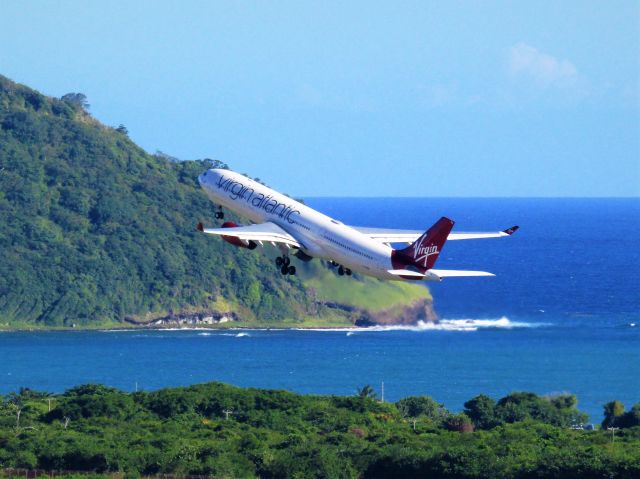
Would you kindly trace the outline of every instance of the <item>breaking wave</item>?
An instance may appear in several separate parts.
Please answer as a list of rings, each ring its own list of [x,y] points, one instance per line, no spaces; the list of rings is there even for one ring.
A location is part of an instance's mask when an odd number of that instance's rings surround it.
[[[215,332],[215,336],[219,336],[234,337],[238,338],[243,337],[250,337],[250,336],[249,332],[237,332],[237,328],[229,332],[230,331],[224,332]],[[252,330],[247,330],[250,331],[257,331],[254,329],[250,329]]]
[[[445,319],[441,320],[436,324],[431,323],[426,325],[427,329],[430,327],[438,329],[450,330],[475,331],[479,329],[504,329],[527,328],[534,328],[548,325],[548,323],[530,323],[518,321],[512,321],[508,318],[504,316],[498,319]]]
[[[234,328],[224,331],[216,330],[198,331],[197,336],[211,336],[250,337],[250,332],[280,332],[290,330],[328,332],[342,332],[349,336],[360,332],[411,331],[417,332],[430,331],[453,331],[472,332],[480,330],[533,328],[547,326],[551,323],[512,321],[507,316],[495,319],[473,319],[469,318],[455,319],[442,319],[437,322],[430,322],[420,321],[414,325],[382,325],[366,327],[312,328],[288,328],[284,329],[254,328],[244,331]],[[150,331],[140,335],[158,337],[158,331],[191,331],[209,328],[167,328],[160,330]],[[134,330],[123,330],[134,332],[141,332]],[[631,323],[632,328],[636,323]],[[106,330],[103,332],[115,332]]]
[[[418,332],[427,331],[457,331],[470,332],[477,331],[481,329],[502,329],[533,328],[549,325],[546,323],[532,323],[513,321],[504,316],[497,319],[441,319],[437,323],[420,321],[415,325],[395,325],[385,326],[381,325],[377,326],[352,328],[339,328],[313,329],[313,331],[323,331],[346,332],[347,336],[351,336],[353,333],[364,332],[405,331],[414,331]]]

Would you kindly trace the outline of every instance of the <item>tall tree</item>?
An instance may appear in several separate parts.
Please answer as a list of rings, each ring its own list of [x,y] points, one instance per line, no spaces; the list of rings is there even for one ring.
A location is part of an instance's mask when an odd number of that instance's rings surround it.
[[[82,93],[67,93],[61,97],[61,100],[73,105],[81,108],[86,111],[88,111],[91,105],[88,103],[86,95]]]
[[[357,396],[363,398],[368,398],[375,399],[377,398],[377,394],[373,388],[368,384],[362,387],[357,389]]]
[[[602,428],[614,427],[618,418],[624,414],[624,407],[623,403],[617,400],[614,400],[604,405],[604,419],[602,422]]]
[[[496,419],[495,412],[496,401],[485,395],[479,395],[464,403],[465,408],[464,412],[473,422],[477,428],[484,429],[488,429],[497,425],[501,422]]]

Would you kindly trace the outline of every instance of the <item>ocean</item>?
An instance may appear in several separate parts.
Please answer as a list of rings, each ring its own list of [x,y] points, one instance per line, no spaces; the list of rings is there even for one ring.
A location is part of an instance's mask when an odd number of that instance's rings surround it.
[[[346,223],[367,226],[426,229],[443,215],[456,220],[455,231],[501,230],[516,224],[522,228],[511,238],[447,242],[437,264],[441,269],[478,269],[496,273],[496,278],[450,278],[438,284],[428,283],[434,297],[436,311],[442,319],[439,325],[420,324],[414,327],[306,331],[292,330],[49,332],[0,332],[0,394],[24,387],[57,392],[81,383],[98,382],[128,390],[151,389],[217,380],[241,386],[284,389],[311,394],[354,394],[357,388],[370,383],[389,402],[411,395],[430,395],[454,412],[462,409],[465,401],[483,392],[497,399],[513,391],[530,391],[543,395],[569,392],[578,395],[580,409],[588,413],[594,423],[601,421],[603,403],[617,398],[629,407],[640,398],[640,199],[412,199],[363,198],[357,199],[309,198],[307,204]]]

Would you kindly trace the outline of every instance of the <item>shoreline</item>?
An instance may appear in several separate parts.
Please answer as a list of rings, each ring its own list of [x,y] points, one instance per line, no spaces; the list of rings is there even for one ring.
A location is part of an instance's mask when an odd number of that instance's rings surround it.
[[[419,327],[418,323],[411,325],[396,325],[346,326],[332,325],[324,326],[312,325],[306,326],[302,325],[296,326],[287,325],[279,326],[267,326],[263,325],[247,326],[210,326],[170,327],[136,326],[128,328],[117,327],[75,328],[68,327],[52,328],[0,328],[0,333],[10,333],[27,332],[31,333],[46,332],[67,332],[71,333],[92,332],[123,332],[156,331],[269,331],[288,330],[293,331],[297,330],[304,331],[364,331],[392,327],[403,328]],[[432,323],[437,325],[437,320]]]
[[[352,333],[371,332],[404,331],[418,332],[427,331],[447,331],[472,332],[482,329],[506,329],[506,330],[527,328],[550,327],[552,323],[531,322],[512,320],[505,316],[498,318],[474,318],[444,319],[436,321],[426,321],[420,320],[414,323],[376,324],[357,325],[335,324],[320,325],[314,324],[287,324],[275,325],[254,323],[250,324],[234,325],[227,323],[223,325],[189,325],[172,327],[164,325],[131,327],[69,328],[57,328],[5,329],[0,331],[8,333],[75,332],[101,332],[106,333],[155,331],[162,332],[174,332],[178,331],[207,333],[212,334],[228,332],[233,332],[242,335],[247,332],[291,331],[340,332]]]
[[[380,309],[365,308],[333,302],[325,302],[321,305],[327,308],[326,314],[319,316],[306,316],[270,321],[263,321],[243,318],[236,311],[219,311],[215,310],[189,311],[159,315],[152,319],[126,318],[121,322],[99,322],[84,324],[73,323],[69,326],[50,326],[21,323],[13,325],[9,323],[0,323],[0,332],[42,332],[65,331],[107,331],[118,330],[123,331],[136,330],[216,330],[245,329],[282,330],[286,329],[309,330],[355,330],[382,327],[416,327],[425,323],[438,324],[438,317],[433,307],[433,303],[430,297],[411,301],[404,305],[393,304],[386,308]]]

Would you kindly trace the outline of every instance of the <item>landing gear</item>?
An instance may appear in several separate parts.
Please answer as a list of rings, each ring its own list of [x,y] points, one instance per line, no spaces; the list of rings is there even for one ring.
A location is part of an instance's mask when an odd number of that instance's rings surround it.
[[[296,274],[296,270],[295,266],[291,265],[292,266],[287,266],[283,265],[280,271],[282,275],[294,275]]]
[[[284,256],[277,257],[275,261],[276,262],[276,266],[280,267],[283,266],[289,266],[290,262],[290,258],[288,256],[282,255]]]
[[[283,256],[277,257],[275,261],[276,265],[280,270],[281,274],[286,275],[296,275],[296,267],[290,264],[290,258],[284,254]]]
[[[341,265],[338,268],[338,274],[341,276],[345,275],[350,276],[352,275],[352,271],[348,268],[346,268]]]
[[[216,211],[215,216],[216,219],[224,219],[224,213],[221,206],[218,206],[218,211]]]

